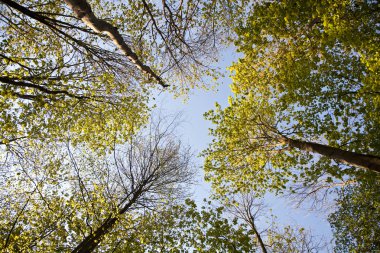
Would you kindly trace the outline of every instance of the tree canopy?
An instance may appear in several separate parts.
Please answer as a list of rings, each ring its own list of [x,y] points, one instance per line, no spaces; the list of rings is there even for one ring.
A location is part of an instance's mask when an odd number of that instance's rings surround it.
[[[329,220],[335,236],[335,246],[334,250],[337,252],[372,252],[380,249],[380,244],[378,240],[380,233],[380,199],[379,182],[373,182],[371,183],[365,182],[362,183],[345,187],[339,191],[337,200],[338,208],[334,212],[329,215]]]
[[[238,37],[236,41],[237,49],[245,55],[230,67],[234,84],[230,86],[235,95],[229,98],[229,106],[223,109],[218,104],[214,111],[210,111],[205,116],[217,125],[211,132],[215,139],[204,153],[207,160],[205,165],[206,177],[214,182],[215,187],[222,191],[234,191],[252,188],[259,191],[273,190],[280,191],[293,181],[307,178],[308,183],[324,176],[330,181],[348,176],[364,177],[367,170],[379,171],[379,107],[378,54],[379,35],[376,27],[379,20],[378,2],[326,1],[280,1],[259,3],[255,4],[248,18],[237,30]],[[374,166],[363,166],[357,163],[348,161],[356,156],[372,161]]]

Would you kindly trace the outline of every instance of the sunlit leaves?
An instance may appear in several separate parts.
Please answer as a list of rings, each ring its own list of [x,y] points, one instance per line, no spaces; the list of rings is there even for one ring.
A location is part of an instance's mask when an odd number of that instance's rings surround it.
[[[136,222],[136,228],[124,239],[127,243],[120,247],[120,252],[130,251],[137,252],[158,252],[162,251],[167,252],[217,252],[221,251],[230,252],[255,252],[256,246],[251,233],[245,225],[238,224],[234,221],[229,220],[224,216],[223,207],[214,208],[208,203],[199,208],[192,200],[187,199],[185,203],[180,205],[170,205],[159,209],[154,212],[147,213]]]
[[[380,235],[380,226],[379,222],[380,218],[380,195],[378,182],[369,183],[365,182],[345,187],[338,192],[338,196],[337,203],[341,206],[328,217],[336,238],[335,252],[369,252],[379,250],[380,246],[378,239]]]

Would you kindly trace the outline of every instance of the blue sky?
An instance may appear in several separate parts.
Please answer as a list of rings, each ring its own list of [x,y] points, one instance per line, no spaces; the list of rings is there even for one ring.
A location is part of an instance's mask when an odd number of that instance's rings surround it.
[[[178,132],[183,141],[191,146],[194,152],[197,154],[208,146],[211,138],[208,134],[208,129],[213,125],[204,119],[203,114],[207,111],[214,108],[216,101],[223,106],[227,106],[227,97],[233,94],[230,91],[229,84],[233,81],[228,77],[228,73],[226,69],[226,78],[221,78],[219,87],[215,91],[195,90],[189,95],[189,99],[185,103],[182,98],[174,99],[172,95],[164,92],[156,97],[157,105],[162,114],[174,114],[180,112],[182,113],[184,122],[180,126]],[[269,207],[272,208],[273,214],[277,216],[279,222],[283,225],[298,225],[303,227],[312,231],[313,235],[322,236],[327,240],[331,240],[332,236],[329,224],[326,219],[326,214],[313,212],[303,209],[294,209],[288,201],[272,196],[268,196],[266,200]],[[197,164],[200,166],[200,183],[194,187],[194,197],[199,201],[208,196],[210,192],[210,185],[206,183],[202,180],[202,175],[201,166],[203,162],[202,158],[196,157]],[[233,49],[227,49],[222,55],[218,67],[225,69],[234,61],[238,58],[238,54],[233,51]]]

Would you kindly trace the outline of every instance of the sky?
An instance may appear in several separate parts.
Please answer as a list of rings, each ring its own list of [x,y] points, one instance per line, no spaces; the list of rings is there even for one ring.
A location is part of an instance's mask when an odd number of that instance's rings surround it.
[[[227,99],[231,94],[229,86],[232,82],[228,75],[226,68],[238,59],[239,55],[233,51],[233,47],[222,52],[218,67],[225,71],[226,77],[220,79],[219,85],[216,90],[212,91],[198,90],[193,90],[186,101],[180,98],[175,99],[172,95],[164,92],[160,93],[156,98],[156,103],[158,108],[163,115],[181,113],[183,121],[178,130],[179,137],[192,148],[196,155],[207,147],[212,138],[208,135],[208,129],[212,126],[211,122],[204,119],[203,114],[208,111],[214,108],[217,101],[223,108],[228,104]],[[265,200],[269,207],[277,218],[279,223],[284,226],[289,225],[300,226],[311,231],[313,235],[319,236],[323,236],[325,240],[329,241],[333,238],[330,226],[326,219],[326,214],[319,212],[310,212],[310,210],[296,208],[287,200],[270,195]],[[202,165],[204,160],[200,157],[196,157],[196,161],[200,171],[199,182],[193,189],[195,201],[201,202],[203,198],[207,198],[211,192],[210,184],[203,181]]]

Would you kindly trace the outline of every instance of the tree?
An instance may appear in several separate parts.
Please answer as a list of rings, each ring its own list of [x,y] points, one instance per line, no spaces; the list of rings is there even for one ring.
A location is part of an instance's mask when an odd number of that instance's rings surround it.
[[[220,0],[212,4],[200,1],[164,1],[160,4],[147,1],[109,2],[65,1],[68,3],[53,1],[23,1],[1,0],[0,27],[1,38],[0,67],[1,71],[0,82],[0,127],[2,131],[0,138],[0,144],[6,144],[23,138],[34,139],[52,138],[64,140],[69,137],[72,142],[85,142],[95,147],[110,145],[116,142],[121,143],[147,121],[148,105],[153,92],[159,90],[157,84],[177,94],[185,93],[189,89],[200,84],[203,74],[211,72],[209,66],[224,34],[216,20],[228,5]]]
[[[380,233],[380,199],[379,182],[373,182],[371,183],[365,182],[355,185],[350,185],[339,190],[337,201],[339,207],[332,213],[329,216],[329,221],[333,230],[335,238],[335,252],[374,252],[380,249],[379,239]]]
[[[192,181],[195,173],[191,161],[191,152],[174,138],[174,123],[170,122],[166,126],[162,120],[159,124],[153,125],[147,133],[134,136],[127,144],[116,147],[113,154],[100,155],[80,147],[73,148],[69,145],[42,143],[37,150],[34,144],[28,151],[23,145],[21,150],[13,150],[3,161],[1,171],[5,176],[1,178],[1,204],[0,243],[2,249],[11,252],[27,251],[42,252],[70,251],[75,252],[107,251],[119,243],[120,238],[125,238],[145,209],[150,209],[158,205],[166,204],[169,199],[177,200],[184,196],[185,190]]]
[[[273,215],[269,215],[271,212],[265,204],[262,198],[258,198],[255,194],[249,193],[244,194],[234,195],[233,204],[228,205],[227,209],[231,214],[249,227],[256,240],[260,250],[255,252],[260,252],[264,253],[271,252],[319,252],[327,247],[322,238],[319,239],[308,231],[301,227],[284,226],[282,229],[275,220]],[[271,224],[264,229],[262,227],[266,219],[266,222]],[[268,218],[273,219],[268,222]]]
[[[253,232],[262,253],[267,253],[268,251],[267,246],[264,242],[262,233],[258,230],[257,225],[259,219],[261,215],[267,211],[263,201],[262,200],[258,201],[253,195],[246,194],[237,199],[239,201],[234,200],[235,203],[228,209],[236,218],[241,219],[244,223],[248,225]]]
[[[361,180],[368,175],[367,170],[379,172],[379,102],[378,63],[375,59],[378,54],[378,35],[374,25],[379,19],[377,2],[359,2],[345,1],[337,3],[326,1],[280,1],[282,2],[257,3],[252,9],[249,17],[241,27],[237,29],[238,38],[235,43],[245,56],[232,66],[233,82],[231,88],[235,95],[229,99],[229,106],[223,109],[218,105],[216,109],[205,116],[217,125],[211,132],[215,139],[204,153],[207,159],[205,165],[206,175],[220,191],[237,191],[252,188],[259,191],[271,190],[281,191],[292,181],[296,182],[300,179],[307,183],[313,183],[323,175],[327,175],[328,182],[355,177]],[[354,38],[351,34],[358,34]],[[377,177],[376,173],[371,175]]]

